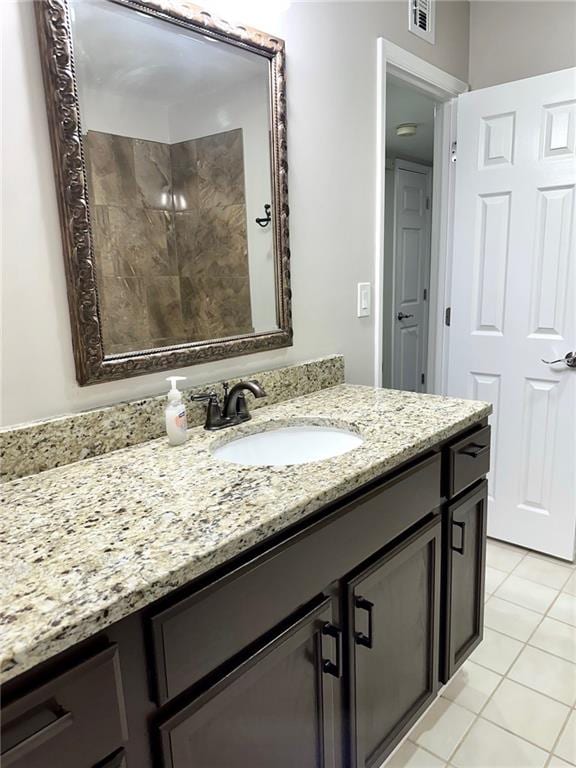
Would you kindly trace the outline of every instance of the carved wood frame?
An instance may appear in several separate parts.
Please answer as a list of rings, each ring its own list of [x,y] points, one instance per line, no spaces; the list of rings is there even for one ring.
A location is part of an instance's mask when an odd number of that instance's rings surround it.
[[[285,60],[285,42],[252,28],[231,25],[186,0],[107,0],[231,44],[267,58],[270,64],[271,157],[272,163],[272,208],[276,285],[276,299],[279,330],[182,344],[170,347],[105,356],[103,345],[85,169],[68,0],[35,0],[36,18],[58,197],[74,355],[78,382],[83,385],[113,380],[290,346],[292,342],[287,166]]]

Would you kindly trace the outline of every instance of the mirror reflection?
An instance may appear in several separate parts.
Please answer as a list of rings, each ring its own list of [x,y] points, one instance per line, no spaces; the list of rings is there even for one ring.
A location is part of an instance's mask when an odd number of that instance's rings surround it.
[[[269,59],[104,0],[73,0],[70,7],[100,316],[106,356],[278,329],[273,227],[269,213],[272,200],[271,184]]]

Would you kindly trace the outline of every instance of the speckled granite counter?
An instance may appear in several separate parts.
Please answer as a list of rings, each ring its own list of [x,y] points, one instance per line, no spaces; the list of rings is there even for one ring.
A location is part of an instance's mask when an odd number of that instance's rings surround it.
[[[2,497],[2,607],[0,613],[2,640],[2,682],[15,676],[142,607],[278,531],[490,414],[490,404],[349,385],[342,385],[258,410],[247,424],[218,433],[208,433],[200,427],[190,431],[190,439],[184,446],[173,448],[160,439],[4,484]],[[296,420],[349,427],[363,435],[364,444],[347,454],[320,462],[288,467],[244,467],[214,460],[209,447],[237,434],[260,430],[266,423],[285,424]]]

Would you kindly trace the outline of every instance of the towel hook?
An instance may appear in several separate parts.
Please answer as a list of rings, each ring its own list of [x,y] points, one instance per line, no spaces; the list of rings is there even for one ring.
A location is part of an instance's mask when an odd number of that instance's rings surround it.
[[[260,217],[255,219],[255,221],[259,226],[263,228],[269,225],[271,221],[271,204],[265,204],[264,207],[265,217]]]

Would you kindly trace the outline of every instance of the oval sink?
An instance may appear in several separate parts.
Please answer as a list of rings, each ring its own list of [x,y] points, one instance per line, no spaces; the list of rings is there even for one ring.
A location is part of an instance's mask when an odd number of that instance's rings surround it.
[[[212,452],[215,457],[228,462],[250,466],[283,466],[309,463],[341,455],[363,444],[363,439],[357,434],[348,430],[335,427],[311,425],[309,426],[287,426],[254,433],[233,440],[213,448]]]

